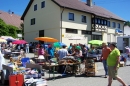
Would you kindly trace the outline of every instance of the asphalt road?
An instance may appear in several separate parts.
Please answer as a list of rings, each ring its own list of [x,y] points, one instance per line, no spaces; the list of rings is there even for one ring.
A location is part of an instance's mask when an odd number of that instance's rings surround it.
[[[108,80],[107,78],[103,78],[104,72],[103,67],[101,62],[97,62],[99,63],[95,63],[97,64],[98,72],[97,72],[95,77],[88,77],[85,75],[70,76],[64,77],[59,74],[55,74],[56,78],[55,80],[53,79],[47,81],[48,85],[49,86],[107,86]],[[119,75],[129,86],[130,84],[130,66],[125,66],[127,67],[120,67],[119,71]],[[118,81],[114,80],[113,81],[112,86],[122,86]],[[31,54],[27,54],[28,57],[32,57],[35,55]],[[49,76],[46,72],[44,78],[48,78]],[[51,73],[51,77],[53,76]],[[8,62],[8,60],[5,61]],[[1,84],[0,86],[2,86]]]

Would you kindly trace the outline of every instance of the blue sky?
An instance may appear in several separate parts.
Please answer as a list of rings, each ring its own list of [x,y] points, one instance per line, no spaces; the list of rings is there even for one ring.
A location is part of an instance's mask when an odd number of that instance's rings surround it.
[[[105,8],[110,11],[119,16],[125,20],[127,21],[128,19],[130,22],[130,9],[129,11],[130,5],[130,0],[94,0],[92,1],[96,3],[94,4]],[[9,9],[10,10],[14,12],[15,14],[22,15],[29,1],[30,0],[0,0],[0,10],[7,11],[7,13]],[[82,0],[84,1],[86,0]]]

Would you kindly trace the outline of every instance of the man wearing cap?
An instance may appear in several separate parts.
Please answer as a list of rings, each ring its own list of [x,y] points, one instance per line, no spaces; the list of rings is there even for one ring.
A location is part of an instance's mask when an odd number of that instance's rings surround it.
[[[110,44],[111,53],[109,55],[107,59],[108,71],[108,77],[109,75],[108,82],[108,86],[111,86],[112,82],[112,79],[116,79],[117,80],[121,83],[122,83],[123,86],[127,86],[122,79],[118,76],[117,77],[118,73],[117,75],[118,72],[120,59],[120,51],[117,49],[115,44]]]
[[[107,61],[106,61],[108,57],[109,53],[110,55],[111,49],[108,47],[107,47],[106,43],[102,43],[102,47],[103,47],[102,51],[101,60],[102,60],[105,72],[105,78],[107,78],[108,72]]]

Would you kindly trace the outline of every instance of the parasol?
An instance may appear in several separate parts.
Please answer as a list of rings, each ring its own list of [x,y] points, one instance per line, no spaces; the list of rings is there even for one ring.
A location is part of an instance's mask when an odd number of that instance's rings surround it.
[[[24,44],[28,43],[24,40],[16,40],[11,43],[13,44]]]
[[[100,40],[92,40],[88,42],[90,43],[88,44],[96,45],[100,45],[104,42]]]
[[[58,40],[54,38],[48,37],[38,37],[34,39],[37,40],[47,42],[58,42]]]

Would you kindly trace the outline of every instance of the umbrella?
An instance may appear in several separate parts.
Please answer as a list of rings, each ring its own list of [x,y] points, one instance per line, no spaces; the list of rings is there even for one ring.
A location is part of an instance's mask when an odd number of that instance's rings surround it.
[[[11,42],[15,41],[15,39],[9,38],[8,38],[5,40],[9,42],[10,40]]]
[[[34,39],[37,40],[47,42],[58,42],[58,40],[54,38],[48,37],[38,37]]]
[[[28,43],[24,40],[16,40],[11,43],[13,44],[24,44]]]
[[[100,45],[104,42],[100,40],[92,40],[88,42],[90,43],[88,44],[96,45]]]
[[[4,39],[0,38],[0,42],[8,42]]]
[[[61,42],[55,42],[53,45],[53,46],[59,48],[57,47],[62,47],[63,45],[67,45]]]

